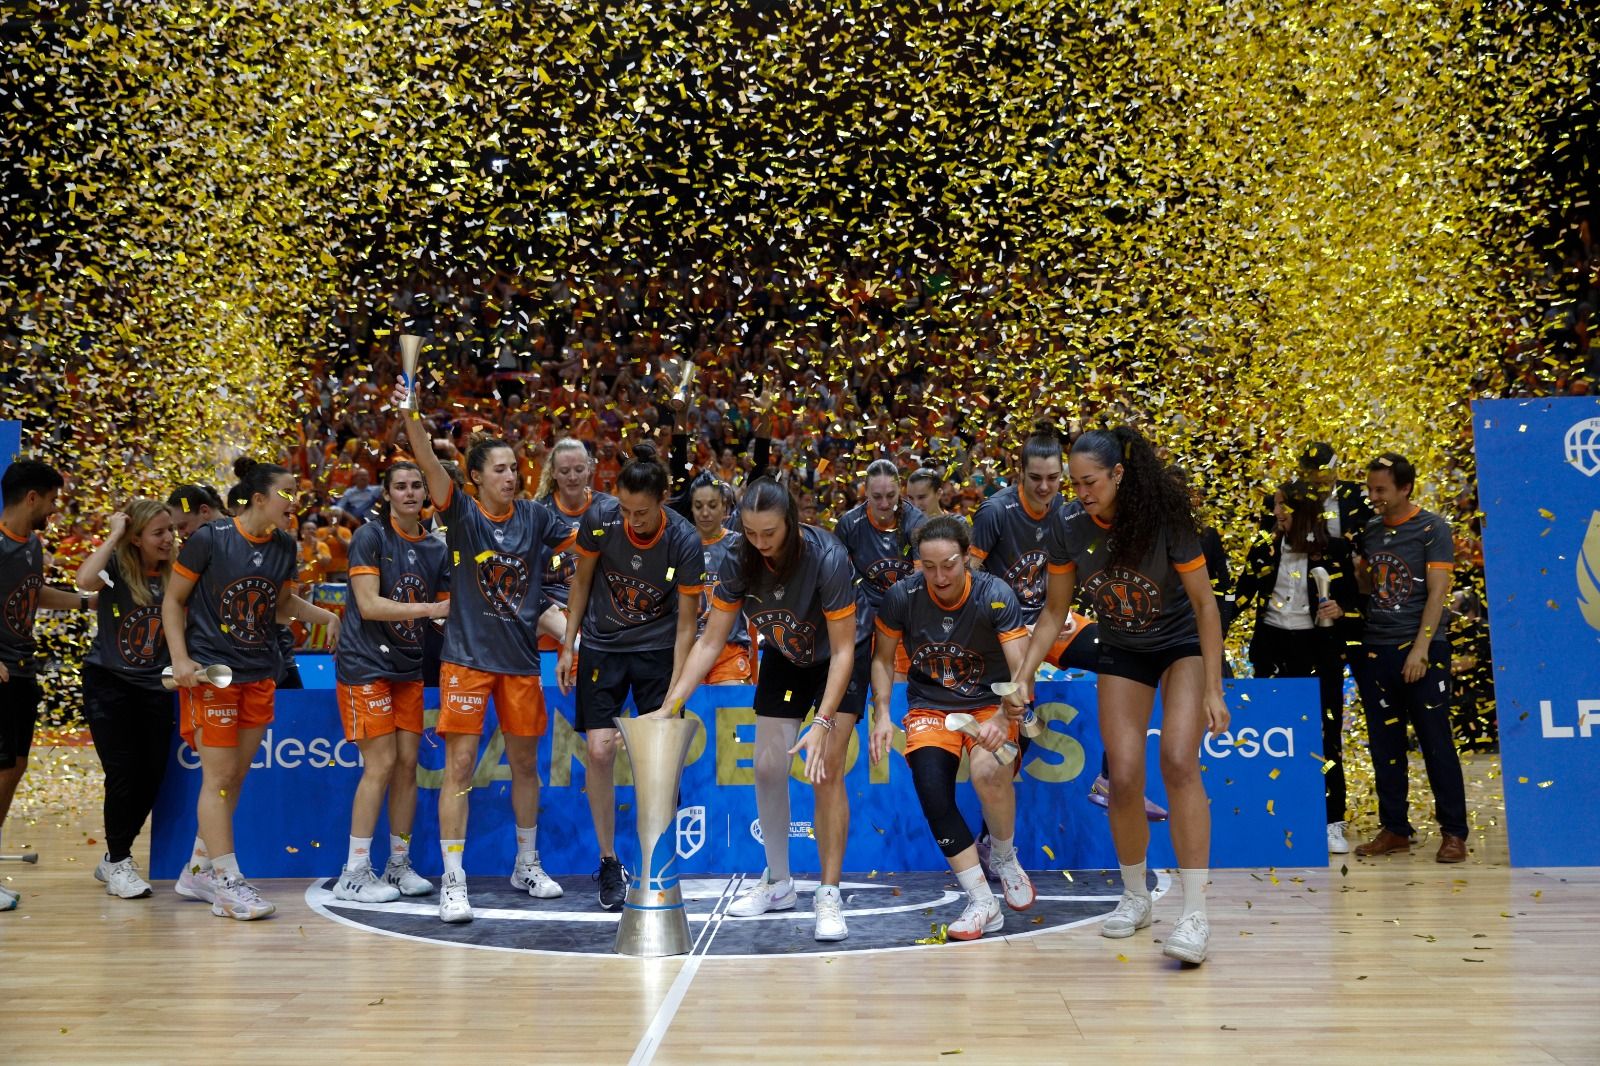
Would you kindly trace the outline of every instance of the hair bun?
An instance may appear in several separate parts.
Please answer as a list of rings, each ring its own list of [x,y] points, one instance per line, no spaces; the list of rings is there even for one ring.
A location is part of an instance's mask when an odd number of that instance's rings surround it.
[[[236,479],[242,481],[248,477],[252,469],[259,465],[257,461],[246,456],[240,456],[232,463],[232,470]]]
[[[659,453],[654,444],[647,442],[636,445],[631,449],[633,458],[638,462],[659,462]]]
[[[1060,439],[1062,435],[1055,423],[1048,419],[1041,418],[1034,421],[1030,431],[1030,436]]]

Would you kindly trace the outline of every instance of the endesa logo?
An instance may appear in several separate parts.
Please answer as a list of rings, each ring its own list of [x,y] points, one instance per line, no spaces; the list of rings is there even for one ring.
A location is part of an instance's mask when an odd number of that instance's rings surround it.
[[[1276,726],[1263,731],[1250,727],[1241,728],[1236,732],[1228,731],[1215,735],[1206,733],[1201,746],[1204,754],[1216,760],[1232,757],[1255,758],[1263,755],[1277,760],[1294,757],[1294,736],[1290,727]],[[1152,728],[1147,731],[1150,738],[1160,737],[1161,729]]]
[[[297,769],[303,766],[315,769],[321,769],[336,766],[350,768],[363,766],[358,746],[341,738],[316,737],[305,740],[295,737],[277,738],[269,726],[264,736],[256,757],[250,764],[252,769]],[[201,766],[198,754],[186,744],[179,747],[178,762],[186,769],[196,770]]]

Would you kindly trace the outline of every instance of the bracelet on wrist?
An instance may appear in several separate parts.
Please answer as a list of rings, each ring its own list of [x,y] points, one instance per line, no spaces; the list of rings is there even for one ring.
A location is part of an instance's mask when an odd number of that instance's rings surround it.
[[[813,723],[827,731],[831,731],[834,727],[834,723],[831,716],[825,716],[818,714],[814,716]]]

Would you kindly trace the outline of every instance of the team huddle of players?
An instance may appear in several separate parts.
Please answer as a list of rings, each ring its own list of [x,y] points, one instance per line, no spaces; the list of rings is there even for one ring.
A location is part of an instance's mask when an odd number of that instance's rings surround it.
[[[872,761],[889,756],[891,684],[906,682],[905,757],[930,828],[968,900],[949,937],[972,940],[1005,927],[1004,905],[1023,912],[1036,897],[1015,850],[1015,759],[1040,664],[1085,666],[1098,672],[1110,784],[1107,804],[1125,891],[1102,931],[1128,937],[1151,923],[1144,788],[1146,733],[1158,684],[1165,700],[1161,758],[1183,891],[1183,915],[1164,940],[1165,954],[1196,964],[1206,958],[1209,816],[1197,758],[1203,733],[1228,728],[1222,689],[1222,629],[1187,492],[1139,434],[1126,428],[1081,434],[1067,454],[1057,433],[1040,426],[1023,446],[1015,483],[985,501],[972,522],[906,501],[898,468],[882,459],[866,469],[863,500],[829,531],[800,522],[795,495],[771,478],[755,478],[741,492],[704,474],[674,496],[667,470],[646,446],[620,471],[614,496],[591,491],[591,458],[579,441],[558,441],[535,499],[521,499],[514,451],[494,438],[474,443],[459,474],[437,459],[420,420],[406,421],[412,460],[387,469],[378,514],[350,540],[350,597],[342,620],[293,594],[295,479],[283,468],[262,464],[246,470],[231,518],[193,494],[129,504],[77,576],[80,590],[98,593],[99,629],[85,674],[86,708],[107,773],[107,855],[96,872],[115,896],[149,895],[128,852],[160,785],[163,669],[178,689],[178,727],[202,764],[195,847],[175,889],[236,920],[262,918],[275,910],[238,869],[231,818],[250,762],[273,712],[278,622],[324,623],[335,643],[338,707],[345,735],[364,755],[346,861],[333,893],[372,905],[436,891],[410,864],[428,627],[442,626],[437,732],[446,746],[438,820],[444,872],[437,894],[443,922],[472,920],[464,862],[469,792],[490,702],[504,738],[518,846],[511,885],[541,900],[564,895],[539,862],[537,745],[547,726],[539,652],[559,649],[557,685],[576,692],[576,729],[587,737],[587,790],[599,856],[599,906],[621,909],[629,877],[616,855],[612,777],[625,701],[648,713],[675,714],[700,684],[755,684],[755,786],[768,869],[728,910],[738,918],[797,906],[788,854],[789,766],[797,754],[816,793],[815,831],[822,869],[811,903],[818,941],[848,936],[839,888],[850,818],[843,777],[849,742],[864,718]],[[0,593],[10,593],[0,645],[8,707],[27,684],[33,609],[89,606],[89,597],[41,587],[37,535],[53,512],[60,478],[40,464],[15,464],[6,476]],[[8,712],[0,764],[7,805],[31,740],[32,712],[24,729]],[[964,757],[984,812],[986,855],[956,806],[956,776]],[[372,866],[372,836],[385,803],[391,831],[386,864]]]

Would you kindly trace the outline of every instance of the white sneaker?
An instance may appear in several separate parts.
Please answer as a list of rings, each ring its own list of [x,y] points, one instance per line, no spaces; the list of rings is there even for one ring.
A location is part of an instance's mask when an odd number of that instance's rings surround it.
[[[402,896],[415,897],[431,894],[434,890],[433,884],[415,872],[408,859],[399,862],[391,861],[387,864],[383,874],[383,881],[396,887]]]
[[[814,895],[813,907],[815,917],[814,940],[824,942],[842,941],[848,937],[848,930],[842,911],[842,898],[839,889],[835,886],[819,886]]]
[[[1005,920],[998,900],[991,895],[986,900],[980,901],[969,897],[967,905],[959,919],[949,924],[946,931],[950,939],[969,941],[978,939],[986,933],[1000,932],[1003,928]]]
[[[208,903],[214,902],[220,880],[212,867],[199,868],[192,865],[186,865],[174,885],[174,889],[180,896]]]
[[[1346,823],[1342,822],[1327,823],[1327,831],[1328,849],[1331,854],[1347,854],[1350,850],[1350,846],[1345,836]]]
[[[1205,961],[1209,938],[1209,923],[1206,914],[1196,912],[1181,918],[1167,938],[1163,947],[1163,954],[1184,962],[1197,965]]]
[[[1114,911],[1104,921],[1101,928],[1102,935],[1109,938],[1124,938],[1132,936],[1135,931],[1150,926],[1152,919],[1152,899],[1147,895],[1137,895],[1125,892]]]
[[[726,911],[729,916],[743,918],[754,917],[770,911],[790,910],[796,906],[797,898],[792,879],[786,879],[780,882],[769,882],[764,879],[745,889]]]
[[[138,875],[137,867],[131,856],[117,863],[110,862],[109,857],[103,855],[94,872],[96,879],[107,884],[107,894],[126,899],[146,898],[152,895],[152,887]]]
[[[441,881],[439,912],[440,920],[447,923],[460,923],[472,921],[474,916],[469,901],[464,873],[447,873]]]
[[[370,865],[364,861],[359,869],[344,868],[335,886],[333,893],[335,899],[368,903],[388,903],[400,898],[401,893],[398,887],[378,879]]]
[[[545,873],[539,861],[538,853],[534,852],[528,859],[518,858],[514,871],[510,878],[510,884],[518,890],[525,891],[534,898],[547,899],[561,898],[564,894],[563,888]]]
[[[243,879],[231,877],[218,877],[215,882],[215,892],[212,908],[212,914],[244,921],[268,917],[275,912],[275,905],[263,899],[252,885]]]
[[[16,909],[20,902],[20,894],[0,885],[0,912],[12,910]]]
[[[1002,883],[1006,904],[1016,911],[1024,911],[1030,908],[1036,900],[1036,892],[1027,873],[1022,867],[1014,851],[1010,858],[1002,860],[992,860],[992,868]]]

